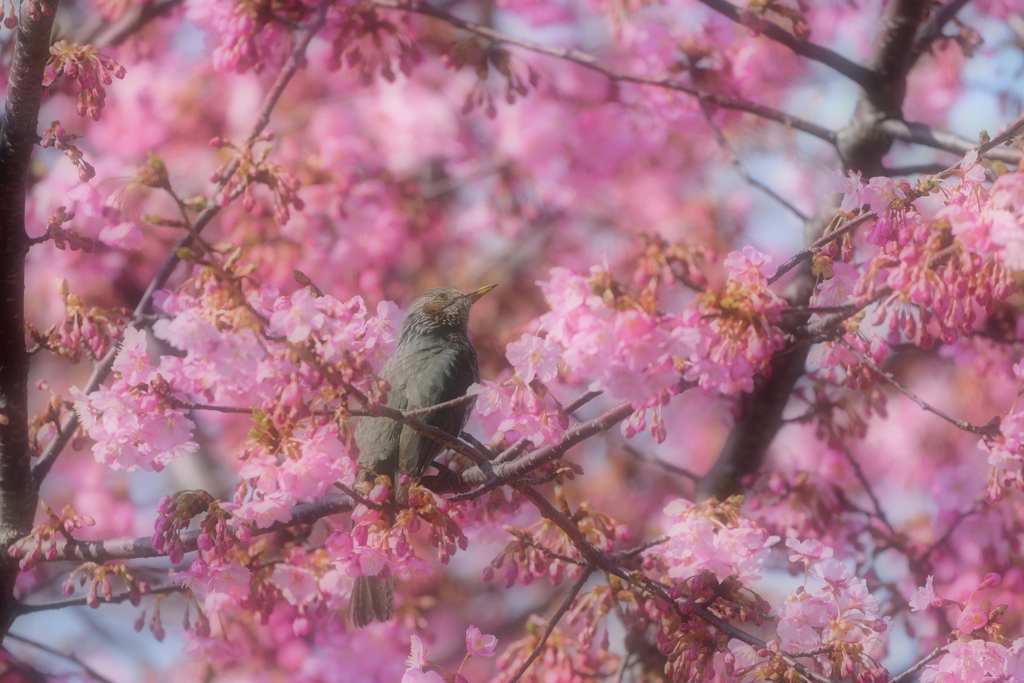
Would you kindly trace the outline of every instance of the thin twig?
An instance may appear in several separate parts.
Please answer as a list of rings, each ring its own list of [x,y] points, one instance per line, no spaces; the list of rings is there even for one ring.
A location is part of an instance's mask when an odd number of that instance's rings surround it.
[[[102,562],[110,560],[153,558],[165,555],[154,548],[150,537],[110,539],[101,541],[83,541],[79,540],[72,544],[62,541],[57,543],[57,551],[54,557],[43,561],[84,561]],[[253,536],[264,535],[295,526],[309,525],[324,517],[351,511],[355,506],[355,501],[347,495],[337,494],[329,494],[317,500],[294,506],[291,510],[291,516],[287,521],[275,523],[266,528],[253,530]],[[195,551],[200,531],[194,530],[179,534],[183,553]]]
[[[842,226],[828,233],[800,251],[780,266],[774,275],[767,280],[767,284],[770,285],[777,281],[785,274],[797,266],[803,261],[817,253],[825,246],[872,219],[877,219],[877,215],[873,213],[866,213],[851,220]]]
[[[843,447],[841,451],[854,470],[855,475],[869,497],[874,508],[876,516],[888,529],[894,540],[898,534],[891,524],[882,508],[879,500],[873,490],[859,463],[854,457],[848,448]]]
[[[979,148],[977,143],[951,132],[931,127],[923,124],[893,119],[889,119],[878,124],[879,131],[897,140],[943,150],[961,156],[973,149]],[[1021,160],[1021,151],[1014,149],[995,148],[999,145],[986,145],[980,146],[984,150],[979,152],[979,157],[985,157],[1011,164],[1019,164]]]
[[[705,5],[744,26],[764,35],[788,48],[796,54],[811,60],[822,63],[866,89],[877,87],[879,78],[873,71],[826,48],[806,40],[801,40],[778,25],[768,22],[754,24],[745,18],[745,13],[743,9],[724,0],[699,0]]]
[[[548,622],[547,626],[538,643],[528,658],[519,668],[508,681],[508,683],[517,683],[541,653],[549,637],[560,620],[570,608],[581,590],[596,568],[592,566],[588,566],[580,577],[574,584],[568,595],[556,612]]]
[[[759,189],[791,212],[802,222],[807,222],[808,217],[794,205],[779,194],[769,186],[752,176],[728,142],[724,134],[714,120],[712,111],[704,97],[699,96],[698,101],[706,122],[711,129],[719,146],[730,160],[732,165],[740,175],[750,184]],[[700,0],[704,2],[721,2],[726,5],[733,7],[722,0]],[[691,63],[690,70],[692,79],[694,70]]]
[[[44,644],[22,636],[8,632],[7,637],[43,651],[49,654],[69,660],[79,667],[93,679],[102,683],[113,683],[110,679],[100,674],[87,664],[81,661],[75,654],[62,652]]]
[[[806,133],[834,145],[836,141],[835,132],[816,124],[760,104],[726,96],[680,82],[671,77],[650,78],[615,70],[600,64],[595,56],[576,49],[549,46],[505,34],[483,25],[460,18],[421,1],[405,2],[398,0],[372,0],[373,4],[380,7],[427,15],[494,41],[519,47],[526,50],[571,62],[604,75],[614,81],[668,89],[703,98],[716,106],[750,113]]]
[[[561,529],[588,563],[607,573],[612,574],[656,597],[674,608],[684,620],[694,615],[731,637],[761,650],[769,649],[766,642],[736,627],[712,613],[708,608],[698,604],[691,605],[692,611],[688,614],[683,611],[677,600],[673,599],[665,585],[651,579],[641,572],[632,572],[621,565],[613,554],[606,553],[591,544],[576,524],[534,489],[524,487],[517,490],[537,507],[542,515]],[[833,683],[828,677],[813,671],[799,663],[789,654],[780,652],[776,655],[806,679],[820,683]]]
[[[21,604],[18,608],[19,615],[77,606],[84,606],[88,604],[86,596],[61,598],[34,604]],[[188,588],[183,584],[175,583],[153,585],[145,595],[165,594],[169,593],[180,592]],[[102,599],[99,604],[119,604],[130,600],[131,596],[129,591],[113,594],[110,599]]]
[[[300,36],[277,78],[265,97],[257,120],[244,145],[249,147],[263,132],[269,123],[270,117],[288,84],[305,60],[305,52],[310,42],[323,26],[330,1],[322,0],[315,14]],[[150,283],[135,309],[127,327],[138,326],[145,318],[155,292],[163,287],[180,261],[178,251],[191,245],[192,234],[185,234],[171,251]],[[79,423],[76,415],[72,412],[61,425],[63,431],[47,445],[32,472],[37,487],[41,484],[64,448],[76,432]],[[86,395],[96,391],[109,374],[119,350],[119,345],[114,345],[96,365],[83,390]],[[193,231],[199,234],[222,209],[217,202],[210,202],[209,206],[199,213],[192,225]],[[212,196],[219,194],[226,186],[238,167],[237,159],[225,172],[221,180],[215,187]]]
[[[918,561],[923,565],[927,563],[931,555],[940,547],[950,539],[953,533],[957,528],[967,517],[980,512],[976,503],[971,509],[961,513],[957,516],[940,538],[935,541],[925,552]]]
[[[626,558],[632,558],[653,547],[665,543],[671,539],[671,537],[667,535],[662,535],[649,540],[631,549],[623,551],[620,551],[615,555]]]
[[[992,436],[999,433],[999,428],[997,424],[991,424],[983,426],[976,425],[955,418],[929,404],[912,392],[896,379],[894,375],[884,370],[857,350],[844,339],[839,339],[840,343],[848,350],[859,358],[862,363],[884,379],[892,386],[909,398],[921,408],[938,416],[961,430],[985,436]]]
[[[889,679],[888,683],[902,683],[908,680],[930,662],[948,652],[948,646],[940,646],[916,664],[909,669],[898,675]]]
[[[610,443],[642,462],[653,464],[667,471],[667,472],[681,476],[694,482],[698,481],[700,477],[687,469],[678,466],[650,454],[642,452],[629,444],[616,441],[609,440]]]

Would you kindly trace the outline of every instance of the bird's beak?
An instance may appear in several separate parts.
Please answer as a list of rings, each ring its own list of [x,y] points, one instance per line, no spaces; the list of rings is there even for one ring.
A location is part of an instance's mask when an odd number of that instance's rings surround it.
[[[472,292],[464,294],[465,298],[469,299],[470,303],[474,303],[487,293],[497,287],[497,284],[492,284],[480,288]]]

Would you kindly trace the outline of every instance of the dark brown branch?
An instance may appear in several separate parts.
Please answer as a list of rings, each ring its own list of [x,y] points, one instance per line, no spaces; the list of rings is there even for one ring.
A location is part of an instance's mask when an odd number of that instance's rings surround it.
[[[657,466],[672,474],[678,475],[696,483],[699,478],[699,476],[688,470],[668,462],[655,456],[641,451],[629,444],[609,440],[613,446],[624,451],[639,461],[649,463]]]
[[[547,499],[534,489],[525,487],[518,489],[520,493],[538,508],[542,516],[555,524],[565,534],[588,563],[600,570],[618,577],[658,598],[678,611],[686,620],[690,616],[682,612],[677,601],[672,598],[667,587],[639,572],[631,571],[621,565],[614,555],[604,552],[592,545],[574,522],[551,504]],[[767,643],[721,619],[702,605],[693,604],[692,613],[722,632],[759,650],[768,649]],[[830,679],[801,665],[792,656],[785,653],[777,654],[788,666],[793,667],[806,679],[820,683],[833,683]]]
[[[121,18],[112,24],[106,24],[92,36],[88,36],[81,42],[91,44],[101,50],[106,47],[119,45],[153,21],[170,14],[174,8],[183,5],[183,0],[153,0],[144,4],[132,5]]]
[[[869,88],[877,85],[877,75],[869,69],[848,59],[837,53],[824,47],[806,40],[799,39],[778,25],[768,22],[752,25],[750,20],[746,18],[744,10],[724,0],[700,0],[700,2],[734,21],[750,28],[783,45],[796,54],[821,63],[831,68],[864,88]]]
[[[934,42],[942,36],[942,32],[946,24],[955,18],[956,15],[970,0],[950,0],[935,11],[933,15],[921,26],[912,53],[912,59],[916,62],[924,52],[930,49]]]
[[[820,251],[825,246],[870,220],[878,218],[875,213],[869,213],[857,217],[838,228],[819,238],[789,259],[779,267],[774,275],[767,280],[768,285],[774,284],[784,275],[802,262]]]
[[[322,0],[315,14],[303,31],[273,84],[264,99],[257,121],[246,139],[244,146],[249,146],[256,140],[269,124],[270,117],[288,84],[305,60],[306,49],[312,39],[324,25],[327,10],[330,4],[329,0]],[[193,240],[192,234],[185,234],[171,251],[150,283],[134,311],[128,326],[139,326],[145,319],[154,294],[164,286],[179,262],[178,251],[191,245]],[[37,487],[45,477],[64,448],[73,436],[78,426],[77,416],[71,413],[62,424],[60,432],[46,447],[32,473]],[[88,394],[96,390],[109,375],[119,348],[115,344],[96,365],[83,391]],[[214,201],[198,215],[192,224],[192,233],[200,233],[220,211],[221,207]],[[226,186],[239,165],[237,161],[231,165],[215,188],[212,196],[219,194]]]
[[[950,539],[953,533],[964,520],[971,515],[980,513],[978,509],[977,504],[969,510],[960,513],[954,521],[950,525],[940,538],[935,541],[924,553],[918,560],[922,565],[926,565],[933,553]]]
[[[888,683],[901,683],[908,682],[927,664],[948,652],[948,646],[943,646],[936,649],[916,664],[902,673],[889,679]]]
[[[162,555],[153,546],[150,537],[138,537],[92,541],[58,542],[56,555],[52,561],[105,562],[103,561],[160,557]],[[253,535],[264,535],[295,526],[311,524],[324,517],[351,511],[356,505],[350,496],[338,494],[331,494],[312,502],[298,505],[292,508],[292,517],[287,522],[278,522],[265,529],[253,529]],[[195,530],[180,534],[183,552],[191,552],[197,549],[197,542],[200,532]]]
[[[583,587],[595,570],[594,566],[588,566],[572,587],[568,595],[556,612],[548,622],[547,626],[538,643],[528,658],[513,675],[507,683],[517,683],[541,653],[548,639],[560,620],[571,607]]]
[[[891,177],[917,175],[934,175],[945,171],[947,167],[943,164],[939,163],[925,163],[921,164],[902,166],[898,167],[884,168],[882,173],[886,176]]]
[[[951,132],[933,128],[922,124],[893,119],[889,119],[880,123],[878,127],[880,131],[899,141],[917,144],[950,152],[962,156],[972,149],[978,147],[978,143]],[[985,145],[986,149],[983,155],[987,158],[1015,165],[1019,164],[1021,160],[1021,152],[1016,149],[1005,148],[992,145]]]
[[[14,583],[19,571],[18,562],[6,552],[9,546],[30,531],[37,503],[37,495],[32,476],[28,424],[28,379],[30,362],[26,347],[24,305],[25,279],[25,256],[30,246],[24,225],[29,166],[34,146],[39,140],[37,128],[44,70],[49,58],[50,36],[56,11],[57,0],[40,0],[27,6],[40,11],[36,19],[22,10],[15,38],[14,52],[7,83],[5,113],[0,138],[0,293],[0,449],[0,638],[7,632],[14,618],[16,605],[13,595]]]
[[[994,422],[984,426],[979,426],[953,417],[926,402],[900,383],[895,376],[880,367],[844,340],[840,340],[841,344],[849,351],[858,357],[860,361],[901,393],[909,398],[924,410],[933,413],[961,430],[984,436],[993,436],[999,433],[999,425]]]
[[[876,517],[883,523],[890,533],[893,539],[898,538],[897,532],[888,519],[871,485],[859,463],[848,448],[843,447],[841,451],[853,469],[856,477],[861,485],[864,489],[872,503]]]
[[[802,222],[806,222],[809,218],[794,205],[779,194],[769,186],[752,176],[728,142],[724,134],[714,120],[712,110],[705,98],[699,97],[699,103],[705,120],[715,136],[719,146],[729,159],[731,164],[746,182],[759,189],[791,212]],[[717,3],[723,0],[709,0]],[[731,7],[728,3],[722,3]]]
[[[47,645],[13,633],[8,633],[6,637],[29,646],[43,651],[51,655],[66,659],[82,669],[88,676],[101,683],[112,683],[108,678],[102,675],[85,663],[72,653],[65,653],[55,649]]]
[[[24,614],[88,605],[86,596],[61,598],[34,604],[23,604],[19,606],[18,613]],[[165,594],[184,591],[188,588],[182,584],[173,583],[154,585],[145,595]],[[131,596],[130,592],[126,591],[111,595],[109,599],[102,599],[100,604],[119,604],[130,600]]]
[[[649,78],[617,70],[601,65],[595,56],[576,49],[549,46],[505,34],[483,25],[457,17],[423,2],[402,2],[398,0],[373,0],[373,4],[381,7],[417,13],[433,17],[454,26],[497,42],[516,46],[526,50],[571,62],[604,75],[613,81],[669,89],[702,98],[718,107],[747,112],[809,134],[832,144],[836,141],[835,133],[824,127],[760,104],[726,96],[704,90],[669,77]]]

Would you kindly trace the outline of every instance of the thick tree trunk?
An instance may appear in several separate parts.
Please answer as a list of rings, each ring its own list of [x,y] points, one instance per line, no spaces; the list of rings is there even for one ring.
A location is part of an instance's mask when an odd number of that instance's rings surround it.
[[[888,119],[901,119],[907,75],[923,48],[917,36],[927,18],[928,6],[927,0],[892,0],[886,7],[881,26],[870,54],[863,65],[874,77],[865,79],[855,112],[846,126],[837,133],[837,146],[842,166],[863,172],[867,178],[882,173],[882,159],[892,145],[893,137],[882,129],[882,123]],[[721,499],[743,490],[742,478],[760,469],[770,444],[783,424],[782,415],[790,394],[803,372],[808,349],[803,346],[784,350],[773,360],[771,374],[758,380],[753,391],[740,399],[740,415],[713,468],[697,483],[697,498],[712,497]],[[836,195],[830,194],[823,202],[816,217],[805,225],[805,240],[809,245],[820,237],[836,211]],[[806,305],[815,285],[809,268],[804,267],[797,272],[786,296],[792,305]],[[923,27],[930,33],[942,30],[940,25]]]
[[[16,44],[9,80],[5,116],[0,139],[0,551],[0,636],[6,635],[15,615],[14,584],[18,574],[18,561],[7,554],[7,547],[30,531],[37,503],[37,493],[31,471],[28,431],[28,384],[29,362],[25,341],[24,294],[24,269],[28,243],[25,227],[25,209],[29,162],[38,137],[37,127],[43,74],[49,55],[50,35],[57,1],[53,0],[47,6],[48,14],[34,20],[23,11],[16,35]],[[39,0],[39,8],[49,0]]]

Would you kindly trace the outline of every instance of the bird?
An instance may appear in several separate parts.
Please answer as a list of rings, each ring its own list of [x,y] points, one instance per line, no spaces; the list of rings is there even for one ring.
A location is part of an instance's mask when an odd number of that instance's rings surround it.
[[[497,286],[492,284],[467,293],[448,287],[432,289],[414,298],[403,318],[396,347],[379,374],[388,384],[387,407],[403,411],[425,408],[464,396],[471,385],[480,380],[477,354],[468,336],[469,309],[479,299]],[[363,416],[357,423],[354,437],[359,452],[357,481],[370,481],[377,475],[388,476],[395,485],[395,499],[399,504],[408,502],[408,487],[397,486],[399,475],[406,474],[411,482],[417,482],[442,449],[442,443],[418,434],[412,428],[385,417]],[[378,575],[356,577],[349,606],[349,620],[359,629],[375,621],[386,622],[394,618],[393,577],[386,566]],[[459,437],[469,417],[475,399],[471,398],[456,405],[436,410],[420,418],[426,424],[440,429],[454,437]]]

